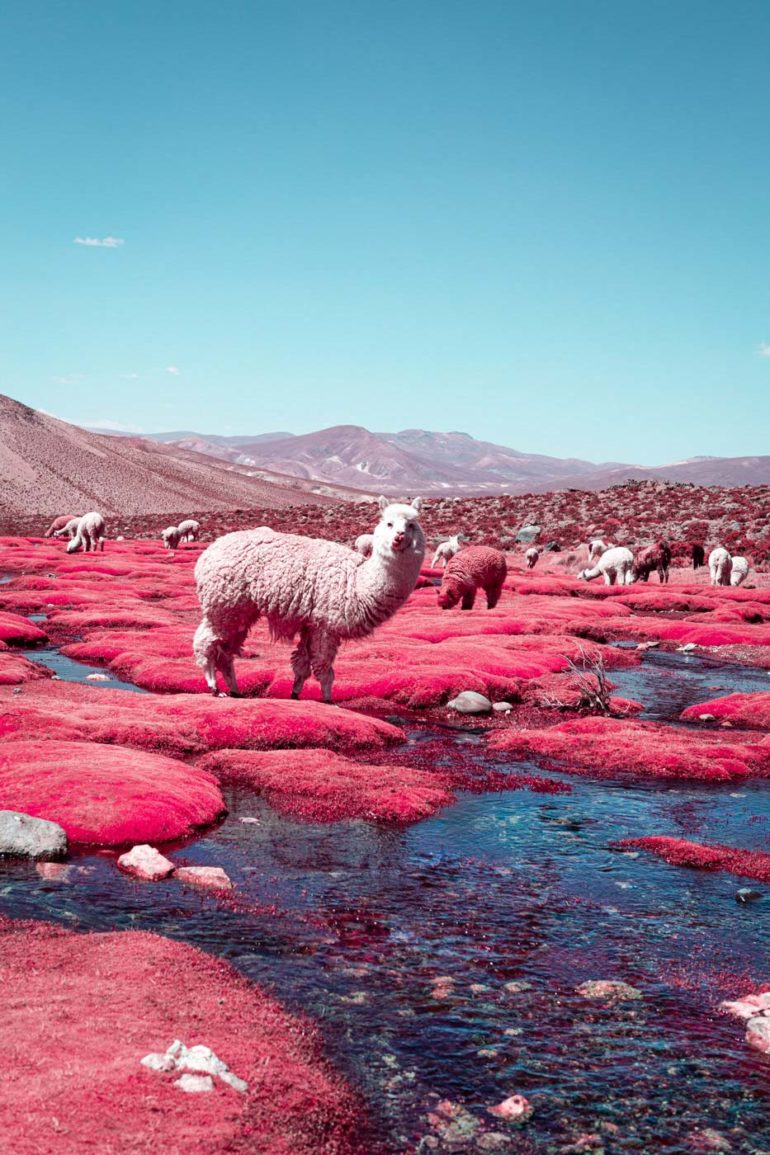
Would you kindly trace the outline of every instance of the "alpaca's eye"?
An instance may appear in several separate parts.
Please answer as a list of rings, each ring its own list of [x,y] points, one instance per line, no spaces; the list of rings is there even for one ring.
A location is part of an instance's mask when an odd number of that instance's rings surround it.
[[[392,522],[388,522],[387,525],[388,528],[393,528],[393,524]]]

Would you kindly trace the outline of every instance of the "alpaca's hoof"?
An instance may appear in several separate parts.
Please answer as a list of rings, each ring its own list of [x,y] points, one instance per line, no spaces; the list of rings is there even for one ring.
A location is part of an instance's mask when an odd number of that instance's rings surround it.
[[[292,691],[290,696],[292,700],[298,700],[300,695],[298,691]]]

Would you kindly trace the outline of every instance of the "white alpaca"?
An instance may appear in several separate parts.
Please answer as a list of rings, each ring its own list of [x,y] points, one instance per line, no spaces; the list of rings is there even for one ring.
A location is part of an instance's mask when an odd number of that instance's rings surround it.
[[[81,519],[79,516],[70,519],[64,526],[54,531],[52,536],[59,537],[66,534],[70,539],[73,539],[77,533],[78,527]]]
[[[730,577],[730,585],[733,587],[738,587],[746,580],[750,568],[748,560],[742,556],[733,556]]]
[[[623,585],[632,584],[634,580],[634,559],[631,550],[624,547],[613,547],[602,554],[594,567],[585,569],[578,574],[579,580],[589,581],[602,576],[606,585]]]
[[[709,555],[708,562],[711,586],[725,585],[729,585],[731,580],[732,560],[727,550],[723,547],[716,547]]]
[[[589,547],[589,552],[588,559],[589,563],[593,563],[598,558],[609,549],[613,548],[611,544],[606,542],[600,538],[590,540]]]
[[[392,504],[380,497],[381,518],[373,533],[373,550],[370,559],[338,543],[275,532],[267,527],[227,534],[210,545],[197,560],[195,575],[203,617],[194,637],[193,651],[213,694],[218,694],[216,675],[218,669],[232,694],[238,693],[233,664],[251,627],[261,615],[266,618],[273,638],[289,641],[299,632],[299,641],[290,659],[294,674],[292,697],[297,699],[311,671],[320,683],[323,701],[330,702],[334,675],[333,663],[341,640],[365,637],[396,612],[414,590],[424,556],[424,536],[418,521],[420,498],[409,504]]]
[[[162,531],[161,536],[164,546],[168,550],[175,550],[179,545],[181,538],[181,531],[180,527],[174,526],[170,526]]]
[[[457,554],[461,548],[459,533],[438,544],[431,563],[431,568],[436,568],[440,562],[445,567],[449,560]]]
[[[101,514],[95,511],[86,514],[79,519],[75,535],[67,545],[67,553],[73,553],[80,549],[85,552],[96,551],[98,547],[103,553],[105,536],[105,523]]]
[[[354,549],[358,552],[365,558],[371,557],[374,538],[372,534],[362,534],[357,537],[354,544]]]
[[[525,553],[525,557],[528,569],[533,569],[539,559],[540,551],[534,546],[528,549]]]
[[[180,522],[177,528],[180,535],[180,540],[187,541],[197,541],[200,533],[200,523],[194,519],[187,519]]]

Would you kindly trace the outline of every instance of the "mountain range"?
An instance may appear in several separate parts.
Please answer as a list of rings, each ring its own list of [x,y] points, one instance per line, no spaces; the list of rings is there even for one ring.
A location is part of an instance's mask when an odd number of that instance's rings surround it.
[[[341,425],[298,436],[280,432],[248,436],[228,437],[189,432],[151,434],[153,441],[206,455],[244,467],[373,492],[458,496],[537,492],[571,488],[598,490],[630,480],[657,480],[727,486],[770,483],[770,456],[722,458],[702,456],[663,466],[644,466],[614,462],[595,463],[575,458],[560,458],[528,453],[473,438],[462,432],[438,433],[413,428],[396,433],[376,433],[355,425]]]

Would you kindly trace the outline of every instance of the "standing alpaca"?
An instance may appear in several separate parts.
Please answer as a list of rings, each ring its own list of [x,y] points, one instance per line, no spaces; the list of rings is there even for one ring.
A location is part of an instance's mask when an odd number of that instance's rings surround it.
[[[459,533],[442,542],[440,542],[435,551],[431,564],[431,568],[436,568],[440,562],[442,566],[446,567],[447,563],[460,551],[460,535]]]
[[[539,559],[540,552],[534,545],[526,551],[525,556],[527,567],[529,569],[533,569]]]
[[[600,538],[590,540],[589,547],[589,551],[588,560],[589,564],[595,561],[612,546]]]
[[[72,553],[82,548],[84,552],[96,551],[98,547],[103,553],[105,534],[105,523],[101,514],[95,511],[87,514],[80,518],[75,535],[67,545],[67,553]]]
[[[294,674],[292,697],[297,699],[311,671],[320,683],[323,701],[330,703],[334,676],[333,664],[341,640],[365,637],[396,612],[414,590],[424,556],[425,542],[418,518],[421,503],[418,497],[410,505],[392,504],[380,497],[381,518],[374,531],[372,556],[368,558],[338,543],[275,532],[267,527],[227,534],[210,545],[197,560],[195,575],[203,617],[194,637],[193,651],[213,694],[218,695],[216,674],[219,669],[232,695],[238,694],[233,664],[251,627],[261,615],[266,617],[273,639],[289,641],[299,632],[299,641],[290,659]]]
[[[593,568],[585,569],[578,574],[579,580],[589,581],[602,576],[606,585],[623,585],[632,584],[634,580],[634,561],[632,552],[624,547],[615,547],[603,553]]]
[[[357,537],[354,544],[354,549],[358,552],[365,558],[371,557],[374,539],[373,534],[362,534]]]
[[[705,551],[703,545],[696,543],[694,543],[691,550],[692,568],[696,571],[705,564]]]
[[[750,568],[748,560],[742,556],[733,556],[729,584],[733,587],[738,587],[746,580]]]
[[[443,609],[451,609],[460,601],[462,610],[473,609],[477,589],[481,588],[485,591],[488,608],[492,610],[499,600],[507,572],[507,564],[503,551],[481,546],[472,546],[462,549],[448,561],[438,596],[438,605]]]
[[[200,533],[200,524],[197,520],[191,519],[187,519],[180,522],[177,527],[180,535],[180,540],[185,541],[197,541]]]
[[[710,577],[710,585],[713,586],[730,584],[732,565],[732,560],[727,550],[723,547],[716,547],[709,555],[708,562]]]
[[[176,526],[170,526],[162,531],[161,536],[165,549],[170,550],[175,550],[179,545],[181,538],[181,528]]]
[[[79,517],[74,517],[71,515],[62,515],[55,518],[46,530],[44,534],[45,538],[60,534],[61,532],[66,531],[67,527],[70,523],[79,521]]]
[[[635,560],[634,569],[636,580],[647,582],[651,573],[657,571],[660,583],[669,582],[669,569],[672,555],[669,545],[665,542],[659,542],[641,549]]]

